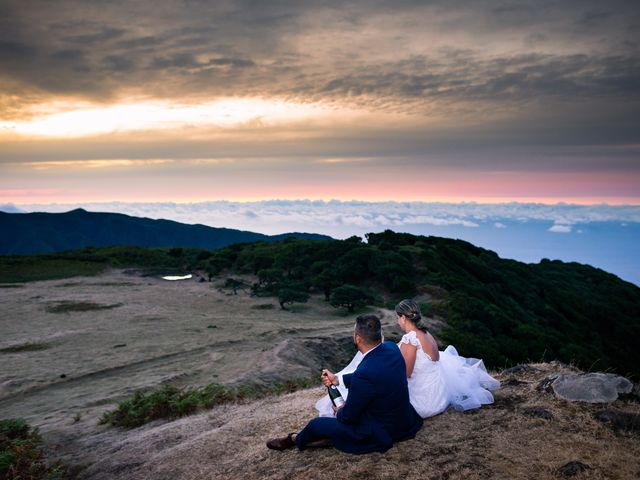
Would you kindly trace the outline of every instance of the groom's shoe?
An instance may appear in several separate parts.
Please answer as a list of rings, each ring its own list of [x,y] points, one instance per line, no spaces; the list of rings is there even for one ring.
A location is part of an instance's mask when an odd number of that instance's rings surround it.
[[[267,441],[266,445],[269,449],[278,450],[284,450],[292,448],[296,446],[296,444],[292,437],[296,433],[290,433],[287,437],[275,438]]]

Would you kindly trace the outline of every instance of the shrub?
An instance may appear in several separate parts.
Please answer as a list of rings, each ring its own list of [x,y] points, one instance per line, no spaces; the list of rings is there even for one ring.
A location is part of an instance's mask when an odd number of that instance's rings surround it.
[[[37,430],[33,430],[23,419],[5,419],[0,421],[0,479],[49,480],[61,479],[65,477],[67,471],[61,464],[47,465],[44,460],[42,452],[42,443],[41,438]]]
[[[288,393],[304,388],[308,388],[317,383],[317,379],[296,378],[287,380],[284,384],[273,384],[267,387],[263,387],[255,385],[243,385],[236,387],[228,387],[218,383],[214,383],[198,388],[181,389],[170,385],[164,385],[156,389],[137,392],[130,398],[119,403],[115,410],[104,413],[99,423],[128,428],[134,428],[154,420],[161,419],[171,420],[191,414],[200,409],[209,409],[217,405],[250,398],[258,398],[268,395]]]

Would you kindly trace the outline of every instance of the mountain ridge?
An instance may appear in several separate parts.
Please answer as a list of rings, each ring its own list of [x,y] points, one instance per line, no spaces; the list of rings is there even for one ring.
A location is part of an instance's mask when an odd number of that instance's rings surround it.
[[[119,213],[99,212],[91,212],[80,208],[62,213],[35,212],[31,213],[14,213],[0,212],[0,230],[4,232],[0,240],[0,255],[25,255],[55,253],[89,247],[132,245],[144,247],[187,247],[217,249],[233,244],[261,241],[269,242],[294,237],[300,239],[330,240],[329,236],[311,233],[292,232],[275,235],[267,235],[259,233],[222,227],[211,227],[200,224],[185,224],[171,220],[137,217]]]

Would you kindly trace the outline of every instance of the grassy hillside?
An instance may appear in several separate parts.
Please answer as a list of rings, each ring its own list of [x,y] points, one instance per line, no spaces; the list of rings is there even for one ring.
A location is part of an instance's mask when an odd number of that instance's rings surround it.
[[[604,271],[586,265],[545,260],[535,265],[499,258],[495,253],[458,240],[386,232],[368,235],[368,244],[355,237],[340,241],[288,240],[272,243],[263,242],[232,245],[216,251],[180,248],[148,249],[133,247],[90,249],[42,257],[0,257],[0,282],[18,282],[72,274],[74,269],[80,274],[109,267],[141,267],[180,271],[197,270],[228,279],[231,288],[234,274],[253,274],[257,280],[251,289],[255,295],[277,296],[284,308],[290,302],[303,301],[308,292],[323,292],[327,300],[338,307],[357,309],[362,304],[392,305],[402,298],[426,292],[435,300],[425,307],[425,313],[442,317],[447,324],[438,336],[446,343],[455,345],[462,355],[483,358],[490,367],[499,368],[520,362],[556,359],[574,363],[586,370],[611,370],[636,378],[640,378],[640,288]]]

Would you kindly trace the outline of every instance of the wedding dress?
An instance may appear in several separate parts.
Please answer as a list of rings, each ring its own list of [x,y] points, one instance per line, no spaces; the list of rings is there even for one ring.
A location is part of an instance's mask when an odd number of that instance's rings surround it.
[[[415,332],[411,331],[402,337],[399,345],[406,343],[417,347],[416,359],[413,371],[408,380],[410,402],[418,414],[424,418],[439,414],[451,406],[457,410],[467,410],[476,408],[493,402],[491,391],[499,388],[500,383],[488,374],[482,360],[459,356],[455,348],[451,346],[440,352],[440,361],[433,361],[427,353],[423,351]],[[348,366],[336,374],[339,379],[339,389],[346,401],[349,391],[343,385],[342,376],[354,372],[364,356],[358,351]],[[334,416],[330,398],[326,395],[315,403],[320,416]]]

